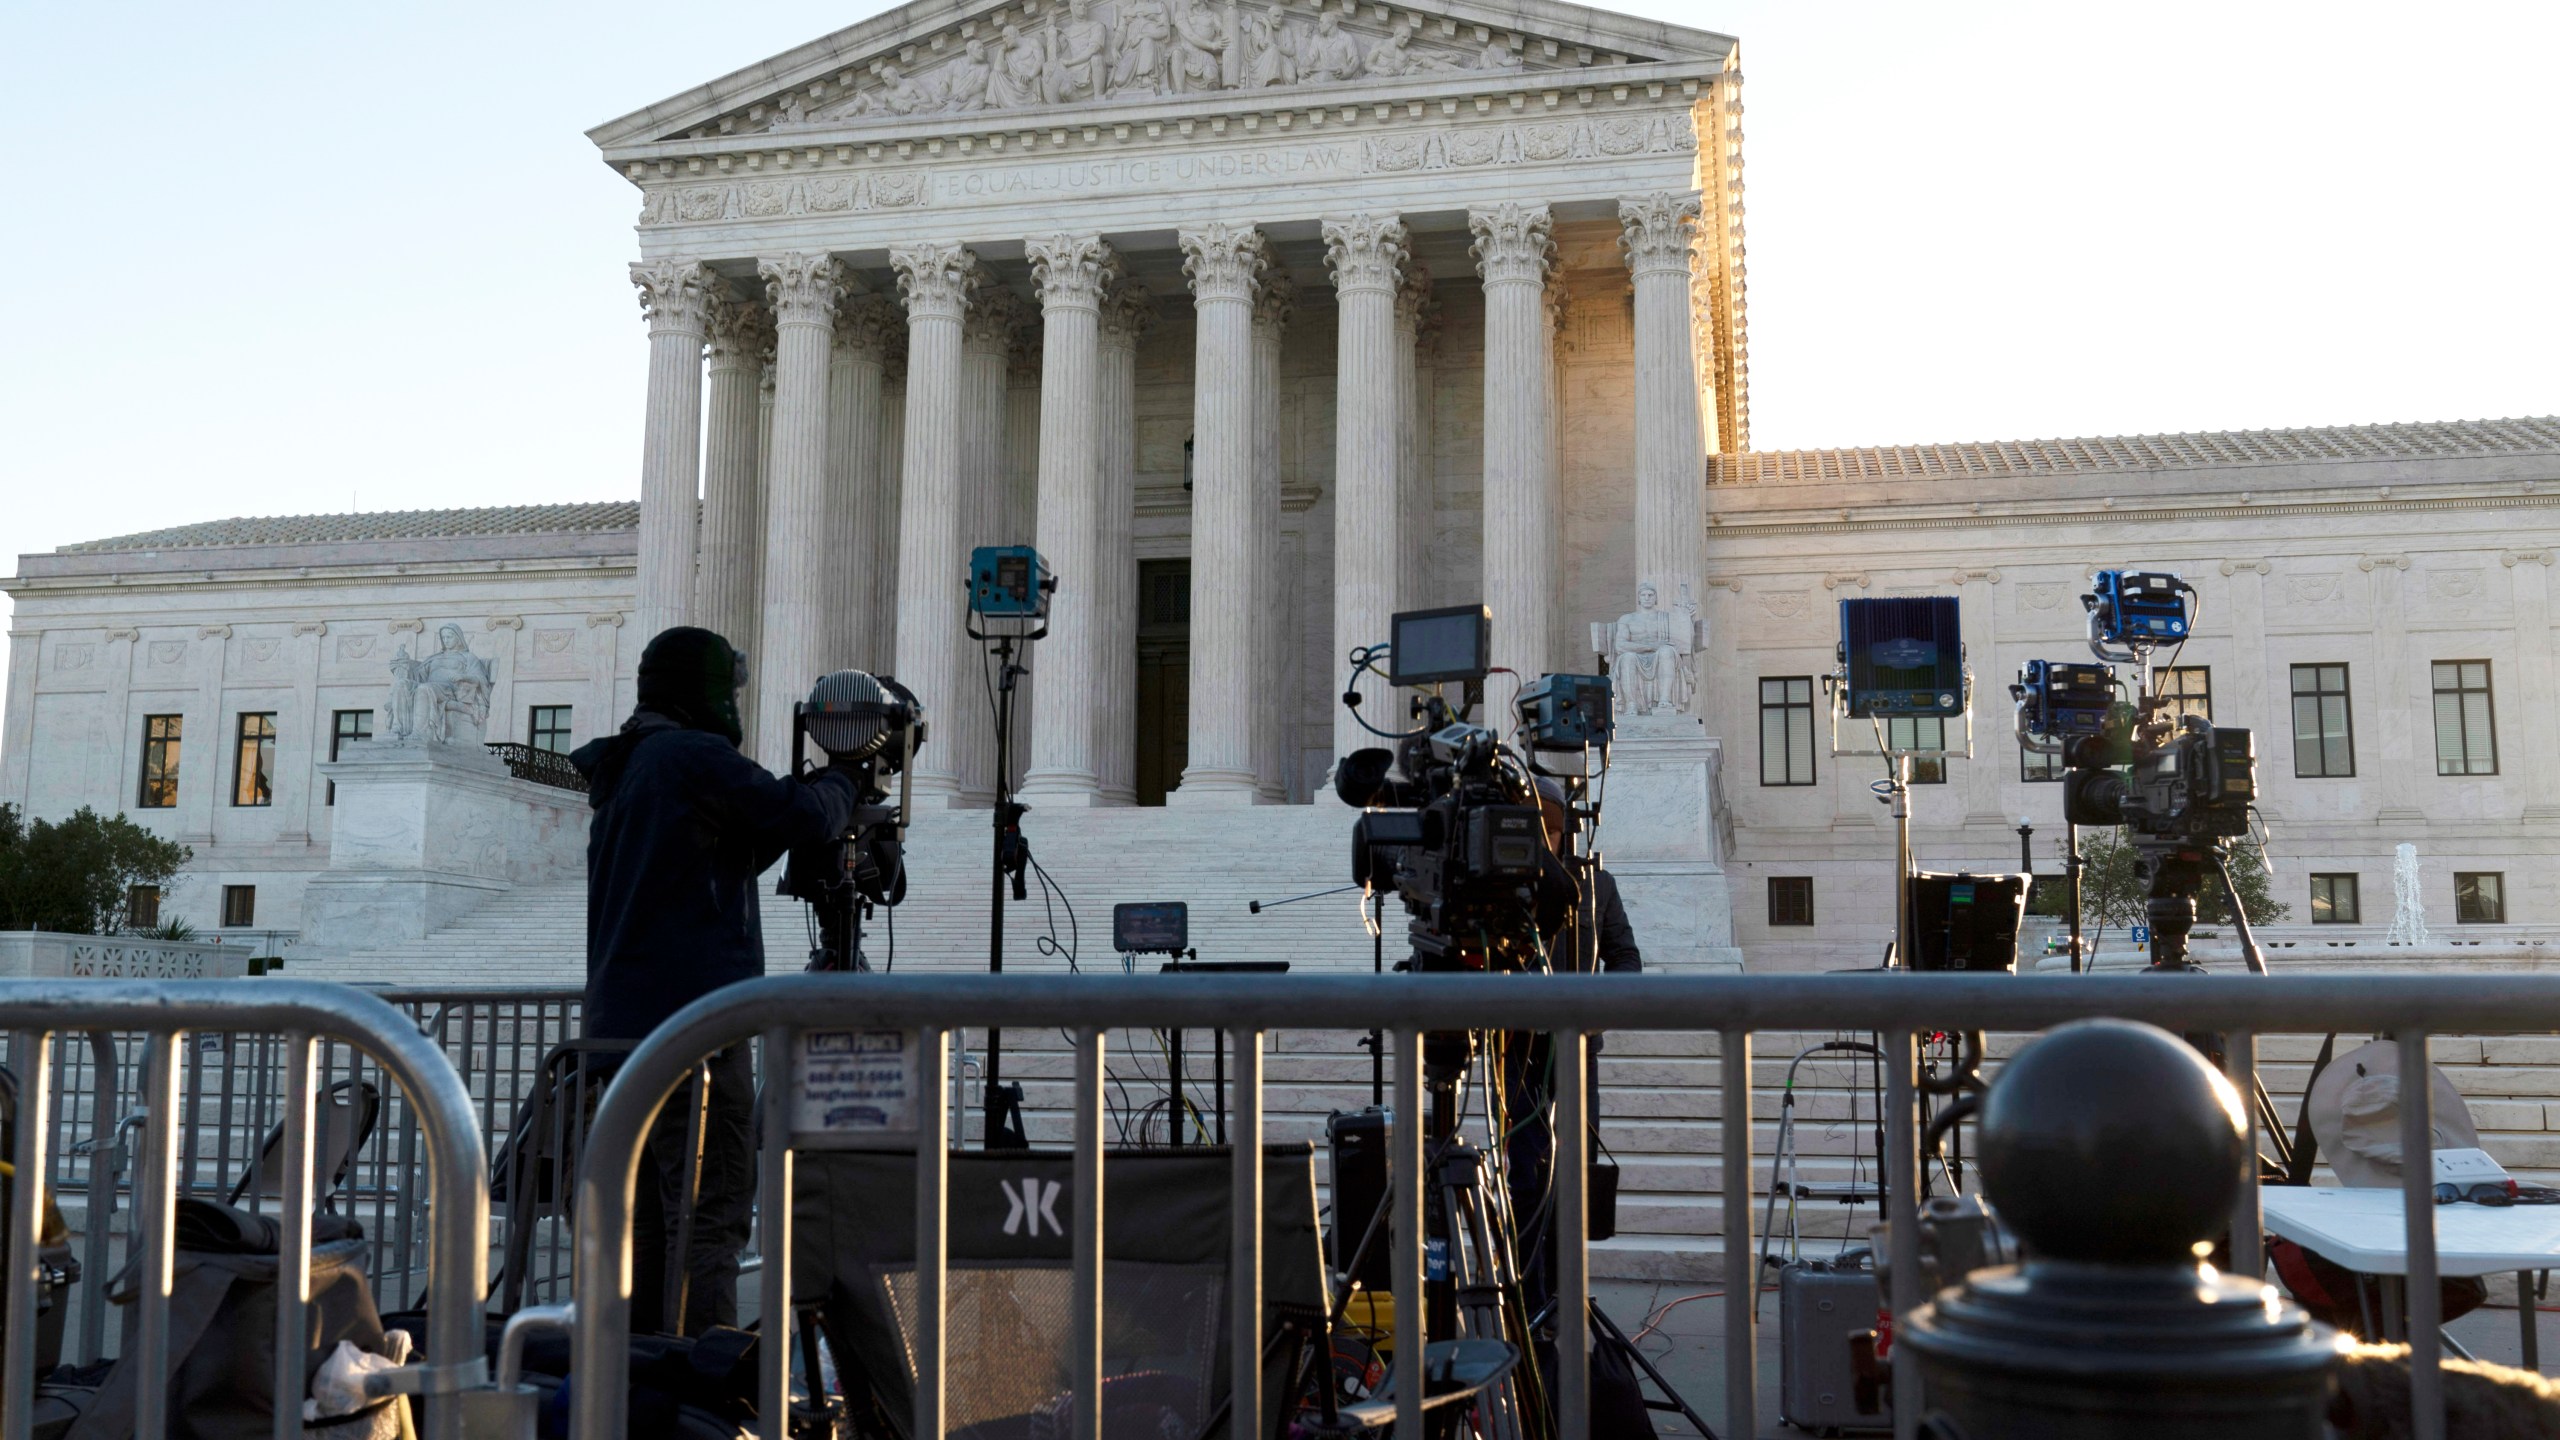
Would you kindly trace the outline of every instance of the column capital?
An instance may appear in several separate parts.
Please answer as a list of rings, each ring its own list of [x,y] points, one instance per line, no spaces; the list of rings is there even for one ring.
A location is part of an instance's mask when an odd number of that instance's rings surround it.
[[[883,357],[903,331],[903,322],[894,303],[884,296],[866,292],[848,294],[841,299],[835,322],[833,348],[840,352],[861,352]]]
[[[1701,201],[1696,195],[1672,191],[1621,201],[1618,212],[1622,228],[1620,243],[1631,271],[1639,275],[1654,272],[1673,272],[1685,278],[1692,274],[1691,247],[1700,225]]]
[[[977,351],[1010,352],[1024,327],[1033,319],[1028,306],[990,271],[980,265],[973,280],[972,298],[963,322],[963,347]]]
[[[770,312],[762,305],[753,302],[723,299],[711,307],[707,330],[711,363],[750,366],[761,364],[774,348],[775,330]]]
[[[1203,227],[1178,231],[1178,242],[1184,254],[1184,271],[1199,302],[1230,300],[1249,303],[1255,298],[1258,282],[1268,262],[1268,241],[1258,228],[1217,222]]]
[[[793,252],[759,260],[758,268],[777,325],[830,325],[837,305],[850,288],[850,276],[845,267],[826,252]]]
[[[1075,236],[1062,233],[1030,239],[1025,243],[1036,292],[1044,309],[1098,310],[1120,271],[1120,261],[1113,248],[1096,236]]]
[[[728,284],[706,265],[696,261],[663,260],[654,262],[632,262],[629,267],[630,281],[639,289],[639,304],[653,334],[663,332],[702,336],[714,304],[729,294]]]
[[[1254,308],[1253,321],[1258,332],[1268,330],[1275,333],[1285,328],[1293,314],[1298,297],[1297,286],[1284,270],[1274,268],[1264,276]]]
[[[1493,206],[1469,211],[1469,229],[1476,239],[1470,249],[1485,284],[1514,283],[1535,285],[1544,283],[1553,249],[1551,207],[1503,202]]]
[[[1321,235],[1326,247],[1326,260],[1338,291],[1394,291],[1399,284],[1401,270],[1409,256],[1409,235],[1400,217],[1361,213],[1343,219],[1322,221]]]
[[[1123,276],[1111,289],[1102,304],[1100,330],[1103,343],[1131,346],[1157,323],[1158,305],[1152,294],[1143,283]]]
[[[979,268],[974,253],[959,243],[926,243],[892,248],[889,255],[910,320],[922,318],[959,319],[969,305]]]

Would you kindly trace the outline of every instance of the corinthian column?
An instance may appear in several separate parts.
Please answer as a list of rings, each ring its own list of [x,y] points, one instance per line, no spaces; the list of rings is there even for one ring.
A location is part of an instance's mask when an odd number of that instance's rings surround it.
[[[759,262],[777,331],[774,402],[766,499],[761,611],[762,653],[754,657],[759,717],[754,757],[776,771],[789,764],[793,706],[827,668],[830,613],[838,599],[826,583],[830,562],[841,558],[830,529],[827,484],[830,372],[836,307],[847,289],[843,265],[822,253],[793,253]]]
[[[1484,597],[1492,613],[1492,665],[1516,671],[1525,681],[1546,671],[1557,574],[1557,539],[1552,528],[1556,483],[1549,405],[1551,331],[1543,293],[1552,247],[1550,209],[1507,202],[1469,215],[1485,304],[1483,515]]]
[[[643,638],[688,621],[697,547],[703,389],[703,349],[711,306],[728,289],[715,273],[699,262],[660,261],[629,266],[651,337],[642,467],[635,611]]]
[[[1136,348],[1139,340],[1155,321],[1155,303],[1142,285],[1126,279],[1114,287],[1101,312],[1098,350],[1097,415],[1099,446],[1097,501],[1099,521],[1094,569],[1094,626],[1099,665],[1096,747],[1101,791],[1106,805],[1133,805],[1137,679],[1137,562],[1134,545]]]
[[[1114,253],[1098,237],[1058,235],[1031,240],[1026,247],[1042,308],[1037,475],[1037,547],[1060,576],[1040,665],[1030,767],[1021,791],[1054,803],[1091,807],[1102,802],[1097,715],[1101,669],[1095,624],[1102,435],[1098,402],[1101,303],[1118,267]]]
[[[1187,768],[1170,804],[1249,804],[1256,795],[1252,719],[1264,696],[1250,586],[1259,538],[1254,533],[1254,409],[1252,357],[1253,311],[1268,245],[1258,228],[1218,223],[1178,232],[1196,308],[1192,605]]]
[[[1006,525],[1005,464],[1010,350],[1023,318],[1021,301],[981,264],[974,278],[969,311],[962,326],[958,489],[960,522],[959,551],[948,580],[956,597],[970,551],[980,546],[1022,543],[1026,538]],[[991,805],[995,792],[995,734],[988,687],[989,663],[982,646],[962,632],[954,643],[959,689],[941,732],[965,804]]]
[[[1280,368],[1283,333],[1296,301],[1296,288],[1284,270],[1267,272],[1253,316],[1254,459],[1250,593],[1254,611],[1254,671],[1259,687],[1253,711],[1253,755],[1257,798],[1266,803],[1285,803],[1283,716],[1294,698],[1288,646],[1282,557]]]
[[[826,632],[825,668],[887,669],[892,662],[897,510],[882,455],[885,359],[888,343],[899,321],[894,306],[880,295],[850,295],[837,315],[830,366],[825,529],[829,538],[824,571]]]
[[[754,649],[758,598],[757,559],[764,538],[758,461],[762,425],[761,374],[775,335],[769,314],[760,304],[725,301],[714,308],[709,325],[709,397],[700,554],[693,610],[695,624],[714,630],[742,651]]]
[[[1386,642],[1398,598],[1399,542],[1398,452],[1402,413],[1398,384],[1396,299],[1408,250],[1406,229],[1397,218],[1362,215],[1323,223],[1322,232],[1338,297],[1335,493],[1334,642],[1329,660],[1340,662],[1358,647]],[[1344,707],[1335,707],[1335,760],[1378,743],[1359,722],[1390,731],[1404,728],[1384,680],[1364,673],[1356,684],[1362,698],[1358,719]]]
[[[908,354],[903,435],[895,676],[924,704],[934,735],[916,757],[913,788],[919,804],[951,804],[959,792],[953,747],[947,739],[949,719],[964,708],[957,660],[964,638],[960,499],[962,354],[961,330],[977,268],[974,254],[956,243],[896,247],[889,256],[905,299],[908,323]]]
[[[1703,484],[1703,424],[1691,320],[1691,243],[1699,221],[1700,203],[1695,194],[1665,193],[1621,202],[1622,243],[1632,273],[1635,377],[1637,562],[1639,581],[1653,584],[1666,609],[1699,603],[1700,491]]]

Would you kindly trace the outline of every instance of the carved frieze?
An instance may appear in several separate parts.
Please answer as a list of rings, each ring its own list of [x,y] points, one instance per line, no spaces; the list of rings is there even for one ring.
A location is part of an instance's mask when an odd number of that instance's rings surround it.
[[[1056,156],[954,160],[938,140],[916,157],[874,146],[864,163],[848,170],[769,178],[683,176],[646,187],[639,222],[642,228],[1036,199],[1046,195],[1101,195],[1284,182],[1294,178],[1351,177],[1503,168],[1695,151],[1697,141],[1686,113],[1658,112],[1651,115],[1495,123],[1455,121],[1354,138],[1277,136],[1257,125],[1258,137],[1244,148],[1119,154],[1083,152]],[[847,164],[856,150],[836,150]]]
[[[696,130],[694,134],[804,131],[936,116],[1088,107],[1106,101],[1313,88],[1472,72],[1493,75],[1576,70],[1597,62],[1658,60],[1652,55],[1603,55],[1506,30],[1376,8],[1364,16],[1294,0],[1068,0],[1064,6],[1019,5],[869,58],[853,67],[775,95]]]

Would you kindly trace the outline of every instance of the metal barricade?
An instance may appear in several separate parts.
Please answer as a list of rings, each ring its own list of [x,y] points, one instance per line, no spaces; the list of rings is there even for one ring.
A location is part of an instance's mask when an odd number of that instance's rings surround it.
[[[176,1202],[188,1183],[193,1132],[209,1122],[229,1129],[230,1087],[191,1087],[190,1070],[205,1062],[195,1036],[256,1037],[276,1055],[271,1096],[282,1112],[276,1213],[280,1224],[277,1340],[278,1437],[299,1435],[313,1212],[324,1196],[315,1180],[315,1112],[320,1106],[324,1053],[336,1047],[363,1057],[404,1101],[407,1131],[425,1183],[423,1220],[429,1311],[426,1351],[435,1363],[404,1379],[449,1403],[428,1406],[435,1436],[462,1435],[462,1392],[486,1387],[480,1306],[488,1255],[487,1160],[470,1093],[442,1050],[413,1020],[375,997],[335,984],[262,979],[253,981],[0,981],[0,1022],[21,1065],[8,1245],[18,1260],[6,1278],[5,1351],[0,1361],[0,1437],[27,1436],[35,1390],[36,1254],[52,1168],[58,1036],[82,1036],[98,1086],[90,1097],[91,1165],[129,1131],[140,1135],[139,1171],[132,1185],[134,1243],[139,1252],[135,1362],[146,1377],[170,1374],[169,1305],[174,1274]],[[135,1434],[153,1440],[167,1432],[168,1385],[139,1384]],[[118,1102],[114,1035],[139,1036],[137,1100],[129,1113]],[[103,1259],[104,1216],[93,1207],[91,1252]],[[100,1196],[111,1203],[113,1166],[108,1164]],[[212,1123],[202,1112],[209,1100],[224,1112]]]
[[[752,1038],[762,1042],[766,1072],[759,1179],[764,1277],[759,1407],[765,1437],[784,1434],[790,1344],[791,1057],[803,1030],[890,1027],[916,1033],[927,1087],[948,1068],[950,1034],[963,1025],[1063,1027],[1075,1034],[1074,1435],[1099,1435],[1103,1033],[1120,1027],[1230,1029],[1235,1041],[1235,1234],[1257,1234],[1264,1031],[1305,1028],[1313,1014],[1346,1031],[1377,1027],[1393,1034],[1396,1114],[1422,1113],[1424,1033],[1462,1029],[1549,1031],[1557,1040],[1557,1155],[1585,1154],[1588,1126],[1582,1057],[1590,1034],[1610,1030],[1713,1032],[1721,1044],[1727,1435],[1757,1435],[1750,1054],[1756,1030],[1879,1031],[1886,1052],[1892,1307],[1900,1315],[1921,1304],[1914,1194],[1920,1153],[1914,1107],[1919,1036],[1945,1028],[2027,1031],[2104,1015],[2226,1036],[2229,1065],[2245,1077],[2261,1032],[2391,1030],[2407,1073],[2421,1073],[2430,1034],[2560,1031],[2560,975],[2053,977],[1894,974],[1858,976],[1469,977],[1465,976],[1152,977],[790,976],[740,984],[687,1007],[632,1053],[598,1111],[577,1188],[573,1434],[580,1440],[617,1440],[625,1433],[632,1219],[643,1141],[661,1106],[705,1055]],[[948,1111],[917,1105],[916,1436],[944,1434]],[[1557,1392],[1564,1436],[1584,1440],[1588,1428],[1589,1280],[1584,1167],[1565,1163],[1554,1172],[1559,1220]],[[2444,1437],[2432,1175],[2411,1166],[2405,1188],[2415,1435]],[[1392,1157],[1397,1313],[1419,1315],[1423,1287],[1421,1126],[1399,1123]],[[1262,1329],[1260,1251],[1246,1242],[1233,1255],[1234,1413],[1256,1414]],[[1399,1345],[1393,1361],[1399,1436],[1422,1433],[1422,1347]],[[1916,1434],[1918,1380],[1912,1356],[1898,1346],[1894,1361],[1897,1434]],[[2430,1148],[2427,1086],[2402,1091],[2401,1134],[2408,1154]],[[2262,1233],[2254,1172],[2232,1217],[2235,1235]]]
[[[148,1033],[120,1027],[60,1033],[54,1039],[49,1184],[85,1204],[79,1329],[69,1353],[86,1363],[105,1357],[103,1288],[109,1275],[112,1224],[134,1181],[129,1138],[145,1071]],[[579,1034],[582,992],[555,987],[361,987],[362,992],[395,1008],[444,1053],[467,1093],[493,1162],[548,1053]],[[320,1178],[318,1200],[364,1224],[367,1273],[386,1309],[408,1308],[423,1294],[427,1237],[418,1183],[423,1158],[417,1120],[404,1089],[387,1084],[379,1062],[357,1047],[323,1039],[316,1057],[320,1092],[368,1095],[379,1105],[372,1124],[338,1179]],[[178,1187],[182,1195],[229,1200],[284,1120],[287,1049],[276,1035],[209,1027],[191,1033],[180,1060]],[[536,1299],[565,1296],[568,1268],[564,1236],[544,1226],[544,1244],[526,1252],[538,1268],[530,1288]],[[275,1201],[271,1190],[253,1184],[239,1198],[244,1206],[261,1213]]]

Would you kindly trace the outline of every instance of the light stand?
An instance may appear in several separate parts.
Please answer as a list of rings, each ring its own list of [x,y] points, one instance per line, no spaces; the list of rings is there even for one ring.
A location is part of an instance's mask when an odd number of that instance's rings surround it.
[[[1046,636],[1048,603],[1058,581],[1030,547],[978,547],[971,556],[966,633],[981,643],[999,666],[994,696],[996,755],[990,907],[990,974],[1003,973],[1006,891],[1009,885],[1016,899],[1027,898],[1026,872],[1031,859],[1020,821],[1028,807],[1013,798],[1010,735],[1017,678],[1029,671],[1013,660],[1018,642],[1027,660],[1029,645]],[[1001,1075],[1001,1027],[990,1027],[984,1081],[984,1149],[1027,1149],[1020,1086],[1004,1086]],[[1000,630],[990,621],[1011,621],[1015,627]]]

